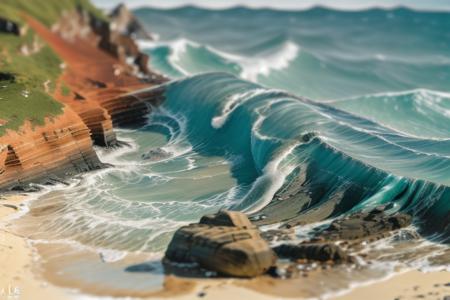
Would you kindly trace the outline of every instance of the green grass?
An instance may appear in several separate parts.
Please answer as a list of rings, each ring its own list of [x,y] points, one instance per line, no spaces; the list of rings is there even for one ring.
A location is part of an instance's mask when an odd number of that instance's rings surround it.
[[[0,136],[4,134],[7,129],[16,130],[27,120],[31,121],[33,125],[43,125],[45,117],[51,117],[62,113],[62,104],[52,98],[50,94],[45,91],[44,83],[49,80],[52,84],[49,92],[51,93],[56,81],[61,72],[60,66],[61,62],[55,53],[48,46],[44,46],[36,53],[26,56],[20,53],[20,47],[24,44],[31,44],[36,37],[32,31],[28,30],[27,34],[22,37],[15,36],[10,34],[0,34],[0,45],[2,45],[0,56],[0,72],[10,74],[14,76],[14,81],[0,81],[0,119],[7,122],[4,126],[0,126]]]
[[[34,0],[1,0],[0,11],[0,15],[18,23],[23,25],[23,20],[21,16],[21,12],[24,12],[32,16],[48,26],[52,25],[60,19],[62,11],[72,11],[79,7],[80,7],[102,20],[107,20],[107,18],[103,15],[101,11],[96,8],[87,0],[44,0],[40,1]]]
[[[22,36],[0,33],[0,73],[12,74],[15,80],[0,80],[0,120],[7,122],[0,129],[0,137],[5,133],[6,129],[17,130],[27,120],[31,121],[33,125],[42,125],[46,117],[53,117],[62,113],[63,105],[49,95],[54,91],[56,82],[62,71],[60,67],[62,62],[52,49],[41,40],[38,42],[44,46],[37,52],[27,56],[21,53],[20,48],[25,44],[32,45],[33,41],[39,37],[29,28],[26,34]],[[29,14],[49,27],[60,19],[62,12],[73,10],[80,6],[100,18],[106,20],[104,16],[86,0],[47,0],[43,1],[27,0],[0,0],[0,17],[6,18],[22,25],[25,23],[22,12]],[[64,96],[70,94],[70,89],[63,84],[61,91]],[[48,81],[49,92],[45,90],[44,83]]]
[[[71,92],[70,88],[68,87],[63,83],[61,86],[61,94],[64,96],[69,96]]]
[[[0,119],[7,121],[6,125],[0,127],[0,135],[4,134],[6,129],[16,130],[23,124],[25,120],[29,120],[34,125],[43,125],[45,117],[50,117],[60,114],[62,106],[59,102],[55,101],[46,93],[39,89],[30,89],[24,84],[13,83],[4,81],[0,81]]]

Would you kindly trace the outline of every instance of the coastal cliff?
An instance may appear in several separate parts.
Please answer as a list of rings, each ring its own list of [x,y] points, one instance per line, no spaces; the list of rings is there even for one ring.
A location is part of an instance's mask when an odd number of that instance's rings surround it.
[[[103,167],[93,149],[93,145],[109,147],[118,145],[113,126],[139,126],[143,124],[150,109],[148,104],[133,96],[123,96],[130,92],[162,83],[167,80],[162,76],[152,72],[147,67],[148,57],[140,52],[133,39],[138,31],[141,37],[143,30],[125,7],[121,6],[108,17],[104,16],[87,2],[74,0],[64,2],[65,8],[53,1],[46,2],[48,16],[41,15],[32,5],[22,1],[7,1],[0,11],[0,39],[5,42],[0,47],[0,76],[2,88],[0,110],[0,190],[24,189],[28,183],[53,183],[75,174]]]
[[[0,159],[0,186],[11,186],[17,188],[23,183],[30,182],[52,183],[57,182],[63,177],[100,168],[102,165],[92,147],[92,142],[90,138],[90,131],[77,114],[68,107],[61,115],[47,120],[43,126],[34,127],[28,122],[17,131],[10,131],[0,138],[0,144],[4,145],[1,151]]]

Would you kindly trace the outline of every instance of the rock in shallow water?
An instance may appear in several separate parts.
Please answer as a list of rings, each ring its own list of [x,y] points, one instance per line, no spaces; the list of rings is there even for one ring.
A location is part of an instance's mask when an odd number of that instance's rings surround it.
[[[146,153],[142,154],[142,159],[146,160],[155,161],[163,160],[171,157],[173,155],[161,148],[155,148],[150,150]]]
[[[384,207],[380,207],[367,212],[359,212],[335,220],[326,228],[317,232],[311,240],[298,244],[280,244],[273,249],[280,258],[287,258],[292,260],[305,259],[309,261],[332,261],[335,263],[351,263],[355,261],[354,257],[350,253],[349,242],[359,245],[361,241],[371,241],[379,239],[389,235],[394,231],[407,226],[411,224],[412,218],[409,214],[399,213],[391,215],[386,212]],[[347,246],[343,248],[334,243],[337,241],[345,241]]]
[[[330,243],[320,243],[318,244],[300,244],[296,245],[286,244],[280,245],[274,248],[275,252],[280,258],[299,259],[304,259],[323,262],[327,261],[340,262],[351,262],[353,259],[338,246]]]
[[[192,224],[182,227],[176,232],[166,251],[165,258],[173,262],[196,262],[203,267],[227,275],[239,277],[252,277],[260,275],[266,272],[275,264],[276,256],[265,240],[262,239],[258,229],[251,224],[245,214],[238,212],[222,211],[214,215],[210,215],[203,217],[199,224]]]
[[[344,218],[333,221],[328,228],[327,228],[319,234],[320,238],[327,240],[346,240],[365,239],[370,240],[371,238],[382,237],[383,235],[407,226],[411,224],[413,218],[409,215],[404,213],[397,213],[393,215],[387,215],[383,208],[377,208],[369,212],[364,212],[356,213]]]

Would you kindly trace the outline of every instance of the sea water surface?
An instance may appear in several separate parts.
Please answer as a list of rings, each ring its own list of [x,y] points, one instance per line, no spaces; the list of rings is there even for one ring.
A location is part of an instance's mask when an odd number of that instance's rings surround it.
[[[49,188],[30,205],[29,211],[16,225],[35,245],[62,244],[68,255],[82,250],[99,256],[105,264],[85,264],[81,267],[65,266],[60,272],[69,274],[90,272],[96,280],[120,278],[116,287],[139,290],[145,287],[150,275],[162,274],[158,262],[174,231],[181,226],[196,221],[204,214],[227,208],[256,214],[274,199],[275,193],[300,177],[303,181],[301,191],[308,197],[296,215],[308,217],[310,225],[296,228],[299,240],[316,227],[344,214],[385,205],[390,213],[401,211],[414,215],[414,224],[396,235],[369,245],[362,251],[380,262],[359,271],[339,269],[335,284],[317,289],[315,296],[349,287],[355,282],[360,282],[412,267],[449,269],[450,206],[450,14],[441,12],[420,12],[402,8],[389,10],[375,9],[351,12],[315,8],[304,11],[286,11],[238,7],[224,10],[208,10],[191,6],[168,10],[145,8],[134,11],[141,22],[159,38],[155,41],[140,41],[141,48],[151,56],[151,67],[173,79],[166,87],[166,101],[149,115],[148,126],[132,130],[118,130],[118,138],[129,145],[115,150],[97,149],[102,161],[113,166],[75,179],[70,186]],[[104,267],[134,255],[151,262],[153,271],[136,279],[134,272],[124,272],[125,267]],[[316,218],[310,212],[323,210]]]

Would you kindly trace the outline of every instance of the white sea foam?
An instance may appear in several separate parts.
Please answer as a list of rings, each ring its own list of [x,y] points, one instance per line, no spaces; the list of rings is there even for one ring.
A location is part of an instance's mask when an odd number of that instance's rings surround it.
[[[105,249],[99,251],[99,254],[102,260],[103,261],[109,263],[119,261],[123,259],[126,255],[127,253],[123,251],[119,251],[111,249]]]
[[[292,99],[284,98],[286,99],[273,99],[268,102],[263,106],[259,107],[255,110],[256,115],[257,113],[257,118],[253,124],[252,127],[252,134],[256,137],[261,140],[265,140],[282,141],[278,138],[273,136],[269,136],[261,132],[261,127],[266,118],[265,112],[269,111],[269,113],[272,106],[272,105],[278,103],[288,101],[292,101]]]
[[[226,122],[230,114],[238,107],[243,104],[247,101],[258,95],[269,92],[264,89],[255,89],[241,93],[233,94],[226,102],[222,109],[221,114],[214,117],[211,122],[212,127],[217,129],[222,127]]]
[[[351,97],[338,99],[327,101],[325,103],[335,103],[343,101],[349,101],[362,99],[367,98],[376,98],[393,97],[413,95],[421,95],[426,97],[433,96],[436,98],[450,98],[450,93],[446,92],[433,90],[422,88],[417,89],[398,91],[391,91],[375,93],[369,94],[359,95]]]
[[[274,70],[279,71],[287,68],[292,61],[297,57],[300,51],[300,47],[292,41],[287,41],[276,52],[271,53],[266,56],[258,57],[236,57],[235,62],[239,63],[243,68],[243,72],[239,75],[244,79],[246,79],[255,82],[257,81],[260,75],[267,76]],[[231,58],[229,55],[224,57]]]
[[[285,180],[286,176],[290,174],[294,170],[295,166],[291,165],[286,166],[282,166],[282,162],[290,155],[291,155],[296,147],[300,145],[300,143],[293,143],[287,146],[282,150],[264,167],[262,175],[257,178],[248,192],[240,203],[245,203],[247,199],[259,199],[256,201],[251,201],[251,205],[245,209],[245,212],[249,214],[256,212],[267,205],[273,198],[275,194],[282,186]],[[261,195],[261,190],[263,191]]]
[[[212,53],[241,66],[242,70],[240,76],[244,79],[256,82],[260,75],[267,76],[274,70],[282,70],[288,67],[291,62],[299,55],[300,47],[295,43],[289,40],[288,40],[276,50],[265,55],[250,57],[229,53],[222,51],[210,46],[205,46],[205,48]],[[184,38],[180,38],[173,41],[163,42],[159,42],[139,41],[138,43],[141,48],[155,48],[163,46],[167,46],[171,48],[171,53],[169,59],[173,66],[184,75],[189,75],[188,71],[182,67],[183,56],[189,47],[198,48],[203,47],[200,44]]]
[[[188,40],[184,38],[180,38],[172,41],[167,41],[165,42],[159,41],[137,40],[138,47],[144,49],[152,49],[160,47],[169,47],[170,51],[171,51],[168,59],[172,66],[182,74],[185,75],[189,75],[189,72],[180,66],[180,60],[182,59],[182,55],[186,52],[188,45],[192,46],[196,48],[200,47],[200,45],[194,42]]]

